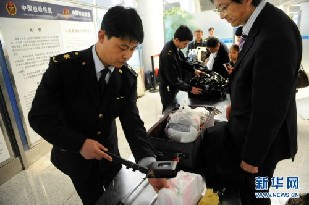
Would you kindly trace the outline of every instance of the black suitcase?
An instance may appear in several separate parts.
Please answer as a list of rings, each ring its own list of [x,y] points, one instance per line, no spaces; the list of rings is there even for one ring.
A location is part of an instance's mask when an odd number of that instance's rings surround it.
[[[209,127],[213,126],[214,120],[214,113],[215,107],[208,107],[204,107],[209,111],[209,115],[205,123],[201,127],[200,131],[196,140],[192,142],[187,143],[183,143],[171,140],[167,136],[164,130],[168,121],[168,117],[171,112],[176,111],[174,110],[165,114],[163,118],[162,118],[152,127],[148,130],[148,134],[151,142],[153,146],[157,152],[157,156],[158,160],[179,160],[179,168],[186,171],[191,171],[195,169],[199,166],[198,157],[199,151],[201,147],[203,138],[203,134],[205,130]],[[193,108],[195,106],[190,106]]]

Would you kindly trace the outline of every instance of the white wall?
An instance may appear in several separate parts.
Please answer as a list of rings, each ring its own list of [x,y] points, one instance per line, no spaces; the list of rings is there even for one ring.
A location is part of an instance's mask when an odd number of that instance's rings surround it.
[[[309,73],[309,34],[309,2],[305,2],[300,4],[301,10],[300,29],[301,35],[307,38],[303,38],[303,51],[302,60],[302,64],[306,72]]]
[[[200,12],[193,14],[194,18],[194,21],[197,27],[203,30],[204,35],[203,36],[205,39],[208,35],[208,28],[212,26],[215,30],[215,31],[214,35],[221,40],[223,40],[223,42],[228,39],[232,40],[234,36],[234,31],[232,26],[224,20],[220,19],[220,16],[216,13],[214,11],[210,10],[211,11],[206,11]],[[226,44],[228,48],[233,44],[231,43],[224,43]]]

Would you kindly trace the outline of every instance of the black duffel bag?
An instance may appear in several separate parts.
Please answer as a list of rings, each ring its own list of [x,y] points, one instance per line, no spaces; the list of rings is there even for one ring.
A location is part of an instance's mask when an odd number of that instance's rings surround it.
[[[189,96],[191,99],[191,97],[208,100],[222,100],[226,98],[226,94],[228,89],[228,80],[223,77],[219,74],[213,71],[206,71],[205,75],[196,76],[190,80],[190,85],[198,88],[202,88],[202,93],[197,95],[193,94],[189,92]]]

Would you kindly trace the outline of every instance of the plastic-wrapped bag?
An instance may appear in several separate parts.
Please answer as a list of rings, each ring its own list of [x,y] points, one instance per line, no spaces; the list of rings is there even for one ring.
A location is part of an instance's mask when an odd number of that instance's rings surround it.
[[[210,113],[207,109],[203,107],[195,108],[193,109],[188,106],[184,106],[184,108],[176,111],[175,113],[171,113],[169,116],[168,122],[166,126],[165,131],[169,139],[184,143],[193,142],[197,137],[200,130],[201,125],[203,125],[206,121],[207,120]]]
[[[205,121],[207,120],[209,115],[210,115],[210,111],[209,111],[204,107],[197,107],[193,109],[190,109],[190,112],[196,114],[200,117],[200,124],[202,125],[207,122]]]
[[[178,111],[169,115],[168,126],[170,125],[177,124],[183,125],[189,127],[193,127],[197,130],[199,131],[200,129],[200,117],[196,114],[189,112],[188,110],[182,109],[183,110],[178,110]]]
[[[197,138],[198,134],[198,132],[194,127],[190,127],[189,130],[190,131],[179,131],[175,129],[171,128],[168,128],[167,130],[167,134],[169,138],[175,141],[177,141],[183,143],[193,142]]]
[[[186,143],[194,141],[197,137],[200,130],[200,118],[197,114],[193,113],[192,113],[186,109],[178,110],[178,111],[169,115],[169,120],[166,126],[165,131],[168,137],[169,138],[176,141]]]
[[[156,203],[156,205],[196,205],[201,197],[202,192],[205,188],[205,183],[201,175],[191,173],[187,172],[179,171],[176,177],[169,180],[168,181],[169,188],[165,188],[161,189],[158,193],[158,197]]]

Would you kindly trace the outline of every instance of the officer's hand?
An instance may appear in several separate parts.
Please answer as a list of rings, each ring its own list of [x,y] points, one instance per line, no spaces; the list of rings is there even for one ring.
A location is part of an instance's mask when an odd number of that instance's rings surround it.
[[[196,95],[201,94],[203,90],[201,88],[193,87],[192,86],[191,93]]]
[[[251,165],[243,161],[241,161],[240,166],[244,171],[254,174],[258,173],[258,167]]]
[[[96,159],[100,160],[103,158],[107,159],[108,161],[112,161],[112,158],[107,154],[103,151],[108,151],[108,149],[103,146],[103,145],[96,141],[91,139],[86,139],[80,151],[80,154],[86,159]]]
[[[205,75],[206,73],[202,71],[198,70],[195,70],[194,72],[195,76],[199,77],[201,75]]]
[[[149,183],[152,185],[153,189],[157,192],[161,189],[164,188],[168,188],[167,179],[165,178],[148,178]]]
[[[229,121],[231,113],[231,104],[227,106],[226,109],[226,117],[227,121]]]

